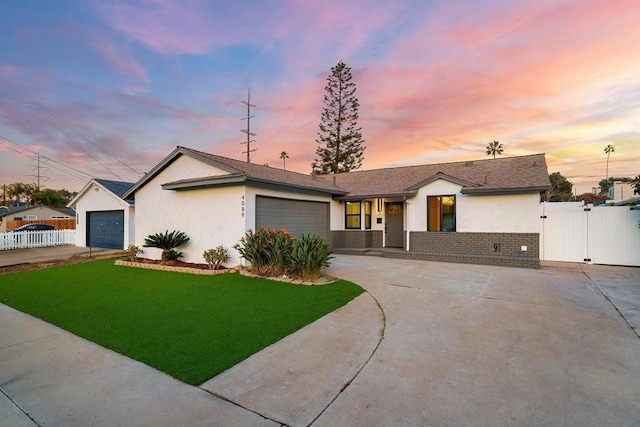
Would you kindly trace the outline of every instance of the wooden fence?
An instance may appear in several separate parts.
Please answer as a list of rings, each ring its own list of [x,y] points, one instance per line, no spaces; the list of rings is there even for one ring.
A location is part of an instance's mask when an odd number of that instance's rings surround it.
[[[43,224],[52,225],[58,230],[65,230],[70,229],[75,230],[76,226],[76,221],[73,217],[69,219],[54,219],[32,220],[8,220],[6,228],[7,231],[15,229],[23,225],[27,224],[36,223]]]
[[[76,241],[76,230],[46,230],[44,231],[24,231],[0,233],[0,250],[44,247],[64,245],[70,244],[75,245]]]

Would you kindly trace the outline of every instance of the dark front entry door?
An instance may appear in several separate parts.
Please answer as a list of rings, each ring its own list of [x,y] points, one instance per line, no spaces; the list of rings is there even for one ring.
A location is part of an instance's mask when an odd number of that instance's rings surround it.
[[[390,202],[385,204],[385,247],[404,247],[403,230],[403,202]]]

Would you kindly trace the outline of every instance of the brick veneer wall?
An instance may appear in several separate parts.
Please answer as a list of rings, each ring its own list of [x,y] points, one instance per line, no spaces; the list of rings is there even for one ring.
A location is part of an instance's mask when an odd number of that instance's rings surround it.
[[[342,230],[340,231],[331,231],[331,240],[333,248],[347,248],[351,249],[370,248],[382,248],[382,231],[374,230]]]
[[[473,232],[410,232],[410,251],[403,254],[393,254],[406,258],[414,258],[450,262],[497,265],[533,268],[539,268],[539,233],[495,233]],[[527,251],[522,251],[520,246],[527,246]]]

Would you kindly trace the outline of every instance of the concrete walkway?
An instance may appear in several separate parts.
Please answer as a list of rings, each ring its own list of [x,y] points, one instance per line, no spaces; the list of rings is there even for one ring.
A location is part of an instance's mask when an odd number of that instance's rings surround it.
[[[337,256],[329,273],[360,283],[369,291],[339,310],[311,324],[198,387],[187,386],[155,370],[0,304],[0,420],[10,419],[10,425],[144,425],[405,425],[561,425],[637,425],[640,421],[640,341],[633,327],[640,302],[640,268],[579,265],[555,265],[532,270],[353,256]]]
[[[0,251],[0,268],[16,265],[49,262],[65,260],[75,255],[87,256],[107,253],[112,252],[122,252],[116,250],[110,249],[79,247],[72,245],[64,245],[50,247],[21,249],[7,250]]]

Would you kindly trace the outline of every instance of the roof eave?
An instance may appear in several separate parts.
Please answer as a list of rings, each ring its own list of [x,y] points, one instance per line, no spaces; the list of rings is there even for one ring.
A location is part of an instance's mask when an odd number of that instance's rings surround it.
[[[337,200],[349,201],[354,200],[360,200],[378,198],[390,199],[395,198],[412,198],[416,196],[418,192],[416,191],[406,191],[399,193],[380,193],[357,195],[352,195],[348,194],[334,198]]]
[[[538,193],[546,191],[551,188],[548,186],[541,186],[537,187],[529,187],[507,188],[462,188],[461,192],[462,194],[477,195],[494,195],[517,194],[525,194]]]
[[[172,182],[161,184],[162,190],[177,190],[175,191],[208,188],[217,186],[241,184],[246,181],[246,177],[243,175],[237,175],[235,176],[229,176],[218,178],[210,178],[199,180],[195,180],[184,182]]]
[[[322,193],[334,196],[337,195],[341,196],[349,193],[343,190],[337,189],[333,189],[303,185],[292,184],[288,183],[284,183],[280,181],[276,181],[253,177],[247,177],[247,182],[251,182],[255,183],[272,185],[281,187],[292,188]]]

